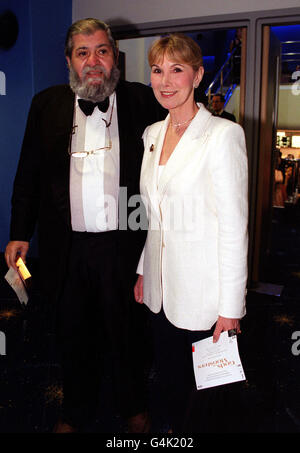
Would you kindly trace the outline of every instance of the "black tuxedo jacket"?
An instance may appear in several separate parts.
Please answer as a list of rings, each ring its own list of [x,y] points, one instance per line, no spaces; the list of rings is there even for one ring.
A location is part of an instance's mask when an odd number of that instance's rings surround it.
[[[61,291],[67,263],[71,236],[71,223],[69,189],[69,175],[70,159],[68,148],[73,122],[73,115],[75,96],[68,85],[61,85],[46,89],[33,98],[29,114],[13,190],[10,240],[30,241],[37,223],[42,288],[46,291],[50,299],[57,299]],[[139,180],[143,149],[142,135],[146,126],[165,117],[167,112],[161,108],[155,99],[151,88],[141,84],[120,81],[116,89],[120,148],[120,187],[126,187],[128,198],[139,193]],[[127,229],[118,232],[119,240],[120,271],[123,275],[124,289],[132,294],[136,268],[145,238],[145,232]]]

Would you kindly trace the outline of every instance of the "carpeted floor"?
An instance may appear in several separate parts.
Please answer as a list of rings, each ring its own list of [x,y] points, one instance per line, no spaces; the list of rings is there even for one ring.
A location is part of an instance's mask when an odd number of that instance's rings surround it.
[[[296,206],[293,213],[286,210],[275,210],[273,221],[273,233],[267,281],[255,290],[249,290],[247,297],[247,314],[242,324],[242,334],[239,338],[240,353],[247,379],[239,388],[238,397],[238,408],[233,404],[232,411],[235,415],[227,431],[233,432],[266,433],[300,433],[300,340],[297,346],[297,331],[300,339],[300,228],[298,210]],[[51,432],[59,411],[62,398],[62,391],[60,381],[60,369],[56,355],[51,314],[44,305],[38,290],[34,286],[29,304],[25,309],[20,305],[14,293],[5,280],[1,277],[0,284],[0,331],[4,332],[6,337],[6,355],[0,355],[0,433],[47,433]],[[101,388],[103,403],[94,424],[87,427],[85,432],[106,433],[126,433],[126,423],[114,410],[111,404],[110,375],[104,376]],[[160,403],[156,397],[157,375],[153,369],[148,377],[150,406],[153,418],[153,432],[166,432],[167,428],[164,421],[160,416]],[[36,260],[28,261],[33,274],[37,275]],[[7,271],[2,254],[0,268],[1,276]],[[218,432],[213,426],[211,431]]]

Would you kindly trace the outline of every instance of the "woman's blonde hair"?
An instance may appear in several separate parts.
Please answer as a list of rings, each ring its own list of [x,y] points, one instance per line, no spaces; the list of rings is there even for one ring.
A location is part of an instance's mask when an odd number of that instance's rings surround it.
[[[190,37],[180,33],[175,33],[162,37],[154,42],[151,46],[148,53],[148,60],[150,67],[155,64],[163,60],[165,54],[170,59],[179,63],[184,63],[190,65],[196,72],[203,64],[202,51],[198,44]]]

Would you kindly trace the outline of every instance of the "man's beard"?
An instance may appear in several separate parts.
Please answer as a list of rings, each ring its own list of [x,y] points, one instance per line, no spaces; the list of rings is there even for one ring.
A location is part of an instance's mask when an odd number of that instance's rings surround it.
[[[101,65],[97,65],[94,67],[86,66],[83,71],[83,76],[84,80],[82,81],[74,69],[72,65],[70,65],[69,70],[69,80],[70,86],[73,92],[83,99],[88,100],[95,102],[100,102],[113,93],[119,80],[120,72],[118,68],[114,65],[111,70],[110,76],[107,78],[107,72],[105,68]],[[89,83],[89,78],[84,77],[87,72],[92,70],[102,72],[101,77],[99,77],[99,83],[95,83],[95,79],[93,77],[93,83]]]

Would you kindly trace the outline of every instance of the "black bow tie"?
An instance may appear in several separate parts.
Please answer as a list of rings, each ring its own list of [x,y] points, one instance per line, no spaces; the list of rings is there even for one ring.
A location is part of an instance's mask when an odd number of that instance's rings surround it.
[[[78,102],[79,106],[83,112],[87,116],[91,115],[93,112],[95,107],[98,106],[99,110],[100,110],[105,113],[108,109],[109,105],[109,99],[108,97],[103,101],[95,103],[91,101],[89,101],[82,99],[78,99]]]

